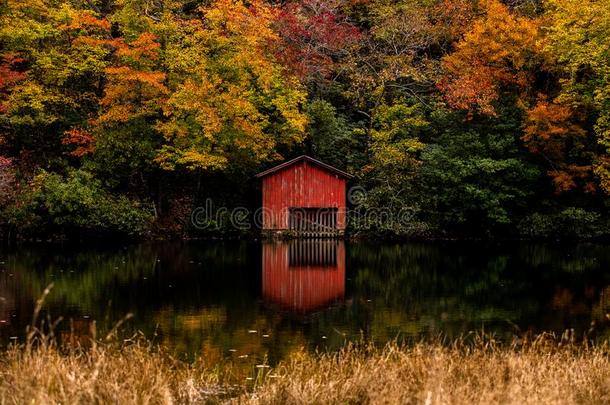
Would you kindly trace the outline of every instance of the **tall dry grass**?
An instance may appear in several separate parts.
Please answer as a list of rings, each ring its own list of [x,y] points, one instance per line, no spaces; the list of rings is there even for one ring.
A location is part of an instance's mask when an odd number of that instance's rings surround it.
[[[540,338],[520,346],[504,347],[484,339],[474,346],[461,343],[448,347],[438,343],[421,343],[410,347],[391,344],[383,348],[368,346],[349,346],[335,354],[296,353],[283,363],[255,377],[253,386],[237,385],[230,364],[214,365],[201,360],[190,365],[140,340],[123,343],[97,343],[86,349],[61,349],[51,342],[39,343],[30,348],[15,346],[2,355],[0,363],[0,404],[164,404],[187,403],[318,404],[412,404],[610,404],[610,359],[607,346],[560,345],[552,339]]]
[[[0,404],[149,404],[202,403],[212,401],[220,401],[241,392],[241,387],[228,384],[232,370],[229,364],[209,365],[200,359],[191,365],[178,360],[138,335],[122,340],[118,339],[117,332],[121,325],[130,315],[116,325],[103,337],[98,338],[94,322],[87,338],[70,335],[60,347],[54,332],[60,319],[52,323],[50,319],[38,320],[44,301],[51,289],[51,284],[45,290],[36,304],[31,325],[27,327],[25,343],[18,345],[13,345],[0,354]]]
[[[234,372],[230,362],[215,364],[208,363],[203,358],[191,363],[180,361],[140,337],[119,341],[116,332],[118,325],[105,338],[97,338],[94,329],[89,344],[83,347],[80,341],[59,347],[48,321],[28,329],[26,343],[11,347],[0,355],[0,404],[184,404],[213,403],[276,404],[589,404],[610,404],[610,352],[607,344],[575,344],[570,334],[557,339],[544,334],[530,340],[522,339],[505,346],[486,336],[447,345],[441,342],[423,343],[407,346],[394,343],[381,348],[366,344],[350,345],[336,353],[318,354],[302,350],[273,368],[253,369],[252,382],[244,385],[244,376]],[[33,313],[35,326],[44,298],[44,294]]]
[[[10,349],[3,357],[0,367],[0,403],[13,404],[149,404],[204,403],[210,400],[221,401],[233,392],[234,388],[217,384],[222,378],[218,370],[200,364],[188,365],[142,343],[134,343],[121,348],[100,345],[84,350],[75,350],[63,352],[55,347],[40,347],[29,352],[19,348]]]
[[[253,393],[242,396],[239,401],[263,404],[340,404],[348,403],[397,404],[599,404],[610,403],[610,359],[606,345],[593,347],[571,345],[563,346],[547,336],[542,336],[529,343],[504,347],[490,340],[481,339],[473,346],[460,342],[450,347],[438,344],[423,343],[408,347],[391,344],[382,349],[349,347],[335,354],[314,355],[303,353],[290,359],[273,372],[278,377],[266,379]]]

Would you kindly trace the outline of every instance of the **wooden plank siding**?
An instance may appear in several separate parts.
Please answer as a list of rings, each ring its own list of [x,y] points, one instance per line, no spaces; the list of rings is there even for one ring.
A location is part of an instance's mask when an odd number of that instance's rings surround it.
[[[263,219],[263,230],[290,230],[289,215],[291,208],[326,208],[336,210],[336,218],[332,224],[337,230],[344,230],[346,225],[346,181],[345,177],[305,160],[301,160],[267,175],[262,180],[263,205],[265,212]],[[327,222],[331,219],[322,218]]]

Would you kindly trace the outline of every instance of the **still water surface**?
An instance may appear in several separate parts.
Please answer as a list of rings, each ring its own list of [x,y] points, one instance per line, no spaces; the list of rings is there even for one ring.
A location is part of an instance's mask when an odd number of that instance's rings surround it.
[[[285,243],[205,242],[148,244],[97,248],[49,246],[23,247],[0,253],[0,345],[5,346],[13,339],[22,340],[36,300],[45,286],[53,282],[54,287],[45,305],[45,316],[65,318],[58,330],[59,336],[67,336],[70,329],[76,337],[88,335],[93,321],[101,332],[129,313],[133,314],[125,332],[141,331],[148,337],[187,357],[203,354],[213,358],[233,358],[255,363],[265,360],[273,364],[299,348],[336,349],[350,340],[366,339],[381,343],[394,339],[416,339],[441,335],[453,339],[473,331],[493,332],[503,339],[526,332],[554,331],[560,333],[571,327],[580,337],[594,324],[591,338],[602,339],[610,338],[610,246],[597,244],[559,245],[540,244],[424,243],[379,244],[310,241]]]

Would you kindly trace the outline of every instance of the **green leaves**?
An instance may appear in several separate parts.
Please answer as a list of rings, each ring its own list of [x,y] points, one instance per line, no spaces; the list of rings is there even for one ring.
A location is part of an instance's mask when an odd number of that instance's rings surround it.
[[[316,99],[309,103],[306,110],[308,123],[306,131],[307,135],[306,144],[308,153],[335,167],[346,169],[351,172],[359,170],[366,162],[365,156],[367,140],[366,136],[359,134],[353,123],[338,112],[336,108],[326,101],[321,99]]]
[[[498,232],[500,227],[514,223],[526,206],[527,199],[533,194],[532,185],[541,172],[521,159],[518,146],[518,122],[512,121],[512,128],[509,121],[495,123],[493,119],[477,129],[469,129],[467,123],[460,124],[460,116],[453,114],[447,118],[453,118],[454,122],[451,126],[439,129],[443,132],[435,143],[426,147],[422,154],[421,184],[431,220],[438,223],[442,229],[453,230],[462,233],[486,234]],[[441,125],[446,125],[447,121],[441,121]]]
[[[20,219],[20,226],[26,226],[21,232],[28,233],[73,236],[77,235],[115,233],[131,236],[140,236],[147,228],[152,218],[151,214],[145,207],[124,197],[114,197],[103,190],[99,181],[94,178],[90,173],[82,171],[73,171],[65,178],[53,173],[43,171],[32,179],[31,190],[22,200],[17,211],[13,216]]]

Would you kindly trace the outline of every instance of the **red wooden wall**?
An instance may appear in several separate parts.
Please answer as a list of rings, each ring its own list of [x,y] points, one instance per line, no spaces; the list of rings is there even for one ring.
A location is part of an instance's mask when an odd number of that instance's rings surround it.
[[[263,298],[266,302],[278,305],[284,309],[299,313],[306,313],[320,309],[344,298],[345,290],[345,246],[343,241],[332,241],[336,244],[336,264],[320,266],[289,266],[289,243],[263,243],[262,274],[262,288]]]
[[[338,208],[337,221],[337,229],[341,230],[345,229],[346,222],[345,218],[346,196],[346,180],[340,176],[328,170],[306,161],[301,161],[281,169],[264,177],[262,182],[263,206],[264,211],[263,220],[263,230],[284,230],[289,228],[288,211],[289,207],[308,208]]]

